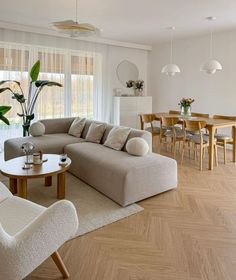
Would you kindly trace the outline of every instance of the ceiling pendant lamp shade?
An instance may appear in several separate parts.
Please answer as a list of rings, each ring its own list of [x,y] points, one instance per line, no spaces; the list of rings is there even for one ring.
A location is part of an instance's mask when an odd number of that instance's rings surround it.
[[[171,77],[172,75],[173,77],[176,73],[180,73],[180,67],[179,69],[178,65],[174,64],[168,64],[163,67],[161,72],[166,74]]]
[[[214,74],[218,71],[221,71],[223,69],[221,63],[213,58],[213,33],[211,28],[210,43],[210,59],[203,64],[200,69],[200,71],[203,71],[208,74]],[[215,17],[207,17],[206,19],[210,21],[212,21],[216,19]]]
[[[91,24],[87,23],[79,23],[77,19],[78,5],[78,0],[75,0],[76,7],[75,8],[75,21],[70,19],[71,20],[67,20],[56,22],[54,22],[51,24],[53,29],[57,30],[58,32],[70,35],[70,37],[77,37],[81,36],[85,37],[93,35],[100,35],[100,30]]]
[[[217,60],[211,59],[213,60],[210,60],[204,63],[201,67],[201,71],[205,71],[208,74],[213,74],[217,72],[215,71],[219,71],[222,70],[222,65]]]
[[[164,73],[170,77],[175,76],[176,73],[180,73],[181,72],[179,66],[175,64],[172,62],[173,54],[173,32],[175,29],[175,27],[169,27],[168,29],[172,30],[171,31],[170,54],[170,62],[171,63],[167,64],[162,68],[161,73]]]

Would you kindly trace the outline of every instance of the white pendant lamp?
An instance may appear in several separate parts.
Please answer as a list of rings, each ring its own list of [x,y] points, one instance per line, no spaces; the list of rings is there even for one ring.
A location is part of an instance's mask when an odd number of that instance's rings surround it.
[[[172,62],[173,54],[173,33],[175,29],[174,25],[173,27],[170,27],[167,29],[171,30],[171,34],[170,55],[170,63],[166,65],[163,67],[161,72],[166,74],[167,75],[171,77],[175,75],[176,73],[180,73],[180,69],[177,65]]]
[[[222,66],[218,60],[213,59],[213,32],[211,27],[210,42],[210,59],[203,64],[200,69],[200,71],[203,71],[207,73],[208,74],[214,74],[218,71],[220,71],[222,70]],[[208,21],[212,21],[216,19],[215,17],[208,17],[206,18]]]

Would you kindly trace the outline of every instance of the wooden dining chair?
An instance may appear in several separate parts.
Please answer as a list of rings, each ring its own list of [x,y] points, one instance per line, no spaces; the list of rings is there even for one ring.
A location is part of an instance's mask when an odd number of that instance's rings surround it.
[[[155,114],[140,114],[140,119],[141,129],[150,132],[152,135],[153,141],[155,136],[160,136],[161,134],[161,123],[158,127],[155,123],[155,122],[159,122],[160,124],[160,119],[157,118]],[[161,137],[160,138],[161,140]]]
[[[196,160],[198,149],[200,153],[199,169],[202,170],[203,164],[203,159],[204,149],[209,147],[209,136],[205,135],[203,129],[207,128],[206,127],[206,122],[204,121],[190,120],[185,120],[184,123],[185,130],[184,131],[184,139],[181,157],[181,164],[183,163],[184,155],[184,153],[186,149],[195,151],[194,152],[194,157]],[[218,165],[218,161],[217,150],[216,142],[215,140],[214,147],[215,155],[215,159],[216,165]]]
[[[232,130],[231,135],[225,134],[221,134],[216,131],[215,135],[214,135],[217,141],[217,143],[216,141],[217,146],[223,147],[224,153],[224,164],[228,163],[227,162],[227,144],[229,144],[233,145],[233,132]],[[236,116],[229,116],[215,115],[214,114],[213,119],[222,119],[234,121],[236,122]]]
[[[209,118],[210,115],[208,114],[202,113],[192,112],[191,115],[193,117],[205,118]]]
[[[160,141],[162,146],[164,143],[166,146],[171,145],[171,150],[173,151],[173,155],[175,159],[176,157],[176,144],[179,143],[179,145],[181,141],[184,141],[184,133],[183,129],[178,126],[179,122],[179,118],[177,117],[162,117],[161,120],[161,134],[160,136],[162,140]]]
[[[169,114],[180,115],[180,111],[173,110],[169,110]]]

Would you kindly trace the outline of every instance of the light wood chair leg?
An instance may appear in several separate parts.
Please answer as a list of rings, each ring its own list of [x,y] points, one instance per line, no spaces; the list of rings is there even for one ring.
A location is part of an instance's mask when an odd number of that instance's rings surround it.
[[[200,171],[202,171],[203,167],[203,148],[204,147],[200,146]]]
[[[189,159],[191,158],[191,144],[192,143],[188,142],[188,147]]]
[[[218,165],[218,155],[217,146],[215,143],[214,147],[215,157],[215,163],[217,167]]]
[[[68,279],[69,277],[70,276],[68,271],[60,256],[58,252],[56,252],[58,251],[54,252],[51,256],[54,262],[61,273],[64,279]]]
[[[195,143],[194,145],[194,159],[196,162],[197,158],[197,147]]]
[[[173,141],[173,150],[174,160],[176,157],[176,143],[177,142]]]
[[[226,144],[225,140],[223,145],[224,151],[224,164],[228,163],[227,162],[227,153]]]
[[[181,166],[183,163],[184,156],[185,146],[185,142],[183,142],[182,150],[181,157]]]

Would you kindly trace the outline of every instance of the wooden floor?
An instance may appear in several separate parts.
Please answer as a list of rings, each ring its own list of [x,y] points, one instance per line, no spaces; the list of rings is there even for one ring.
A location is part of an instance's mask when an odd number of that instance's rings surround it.
[[[206,162],[204,171],[200,172],[196,163],[192,160],[186,159],[183,166],[179,166],[179,183],[177,189],[154,197],[141,202],[140,204],[145,210],[140,213],[68,242],[59,250],[71,274],[71,280],[182,280],[197,280],[201,279],[222,280],[236,280],[236,165],[232,163],[224,165],[221,152],[220,157],[220,166],[213,171],[208,171]],[[54,279],[61,279],[60,275],[50,258],[25,279],[27,280]]]

